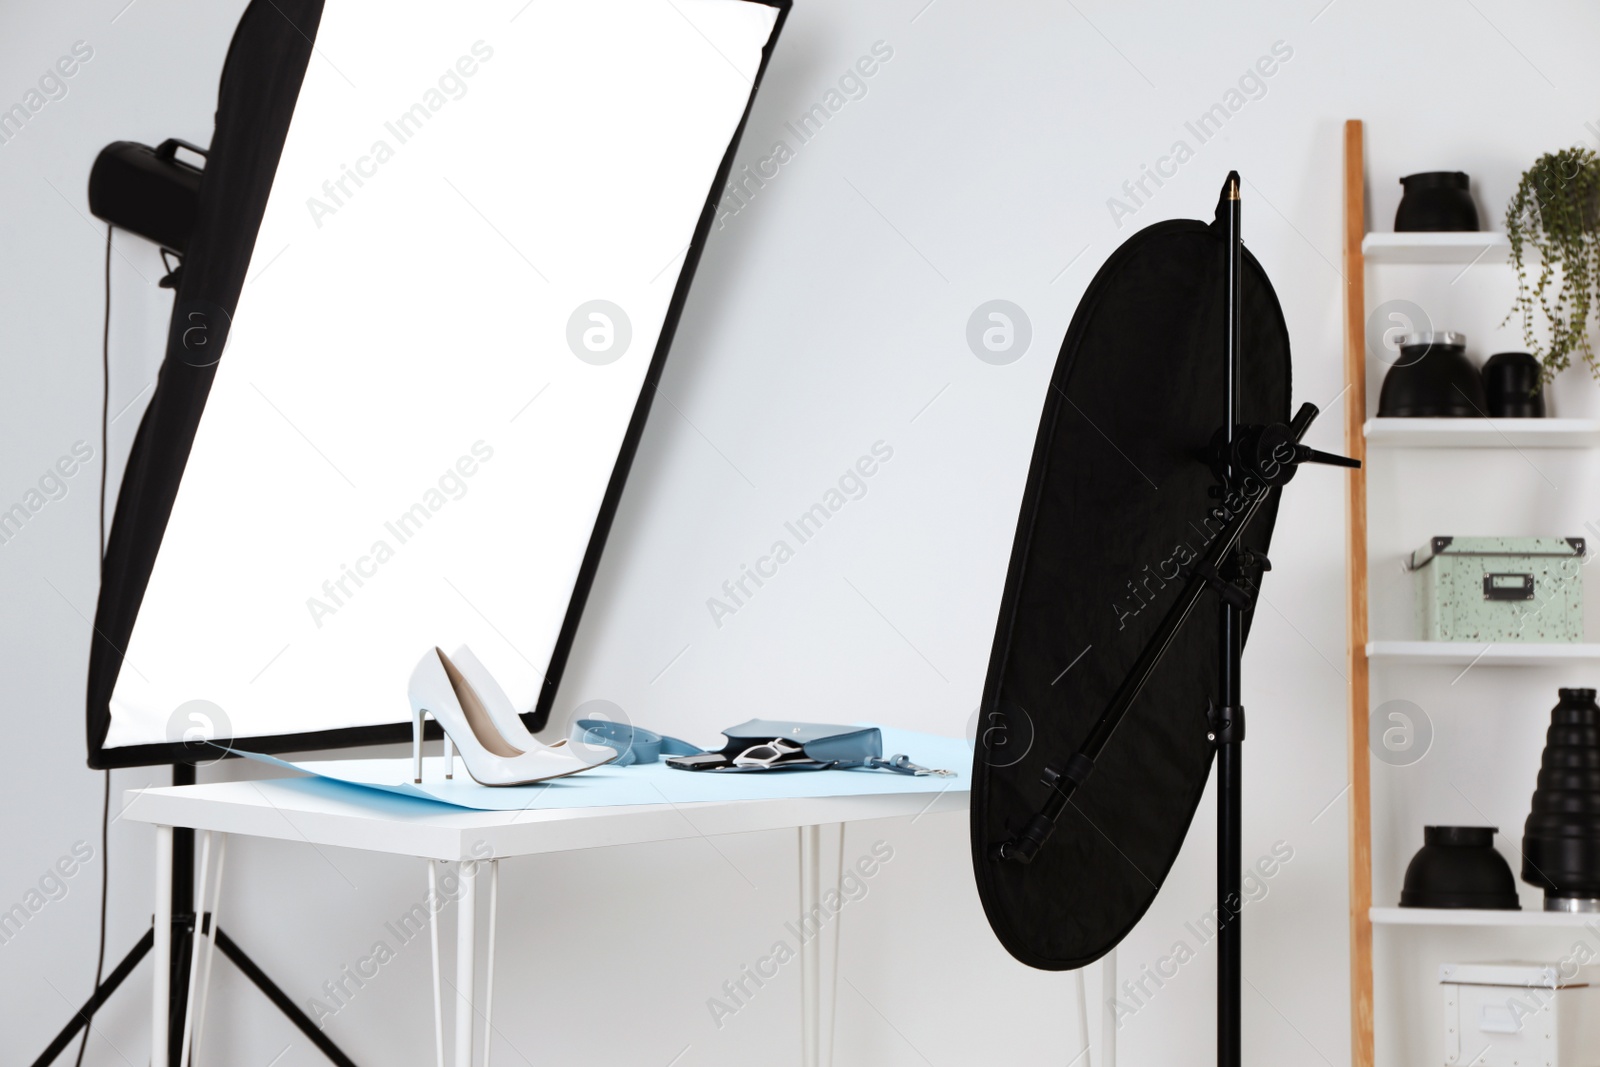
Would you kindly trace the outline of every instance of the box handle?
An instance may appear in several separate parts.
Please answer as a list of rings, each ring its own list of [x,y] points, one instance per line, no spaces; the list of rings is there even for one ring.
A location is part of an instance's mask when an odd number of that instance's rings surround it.
[[[1483,587],[1484,599],[1492,601],[1526,601],[1534,599],[1534,576],[1530,573],[1489,573],[1483,577]]]
[[[1512,1008],[1509,1000],[1504,1004],[1485,1003],[1480,1005],[1477,1023],[1478,1030],[1482,1033],[1515,1034],[1522,1030],[1522,1024],[1516,1012]]]

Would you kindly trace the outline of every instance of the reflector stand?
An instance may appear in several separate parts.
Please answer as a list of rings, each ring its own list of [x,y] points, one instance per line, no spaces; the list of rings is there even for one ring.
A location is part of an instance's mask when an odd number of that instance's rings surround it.
[[[1222,425],[1213,438],[1207,459],[1218,483],[1211,492],[1221,502],[1211,515],[1227,514],[1226,526],[1184,576],[1185,584],[1076,753],[1064,760],[1046,763],[1042,779],[1050,795],[1017,835],[994,846],[990,856],[1001,861],[1031,864],[1054,832],[1058,821],[1180,633],[1204,591],[1217,591],[1220,621],[1217,633],[1218,693],[1207,712],[1206,737],[1216,748],[1218,844],[1217,884],[1219,921],[1217,1059],[1218,1067],[1240,1067],[1242,1054],[1241,1003],[1242,977],[1242,748],[1245,736],[1241,667],[1247,613],[1252,609],[1261,573],[1272,566],[1265,555],[1239,543],[1240,539],[1266,503],[1306,462],[1352,468],[1360,461],[1315,450],[1300,443],[1319,413],[1314,404],[1303,404],[1289,424],[1244,425],[1239,422],[1244,273],[1239,175],[1232,171],[1225,182],[1216,219],[1226,229],[1226,368]]]

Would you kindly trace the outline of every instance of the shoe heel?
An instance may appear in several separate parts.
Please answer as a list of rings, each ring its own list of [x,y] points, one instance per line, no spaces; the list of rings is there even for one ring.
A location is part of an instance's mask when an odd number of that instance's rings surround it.
[[[455,745],[447,731],[444,737],[446,780],[453,780],[453,768],[455,756]]]

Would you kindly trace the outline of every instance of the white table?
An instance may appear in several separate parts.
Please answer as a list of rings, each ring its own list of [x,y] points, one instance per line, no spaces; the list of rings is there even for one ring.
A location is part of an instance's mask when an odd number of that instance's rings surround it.
[[[936,792],[875,792],[871,794],[679,804],[580,807],[512,812],[473,811],[382,794],[312,778],[227,782],[128,791],[124,816],[155,825],[157,834],[154,986],[152,1018],[152,1063],[166,1063],[168,978],[171,954],[171,859],[174,827],[389,853],[455,864],[462,887],[456,915],[454,1067],[471,1067],[477,1016],[483,1015],[486,1046],[492,1010],[494,934],[492,904],[500,859],[553,852],[771,830],[796,829],[801,867],[801,917],[808,915],[827,887],[840,891],[839,842],[846,822],[967,809],[970,798],[965,773]],[[837,981],[837,925],[832,938],[817,937],[801,945],[803,1063],[810,1067],[831,1065]],[[480,1001],[474,956],[479,865],[489,864],[491,898],[486,995]],[[880,779],[871,788],[881,791],[883,776],[856,772],[825,772]],[[196,911],[205,911],[204,872]]]

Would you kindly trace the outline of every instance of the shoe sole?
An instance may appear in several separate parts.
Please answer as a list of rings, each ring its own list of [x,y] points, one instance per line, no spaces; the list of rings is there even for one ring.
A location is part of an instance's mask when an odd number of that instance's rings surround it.
[[[477,784],[492,788],[505,788],[523,786],[551,781],[581,773],[585,771],[608,765],[620,758],[620,753],[610,759],[594,764],[585,765],[568,771],[537,778],[517,782],[501,783],[484,783],[471,776],[469,768],[468,775]]]

